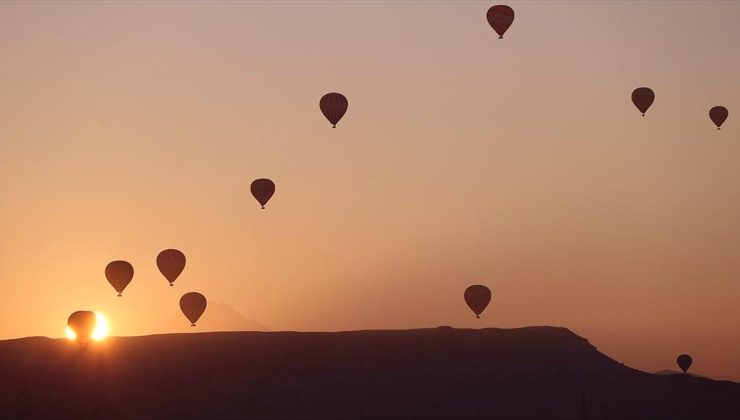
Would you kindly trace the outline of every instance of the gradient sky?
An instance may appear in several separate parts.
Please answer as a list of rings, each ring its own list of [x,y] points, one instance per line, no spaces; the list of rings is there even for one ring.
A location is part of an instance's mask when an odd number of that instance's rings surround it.
[[[62,336],[67,316],[77,308],[105,312],[115,335],[152,334],[178,310],[179,295],[195,289],[274,330],[330,330],[386,328],[555,325],[568,327],[617,360],[646,371],[674,368],[677,353],[691,353],[696,373],[740,380],[740,60],[740,2],[510,2],[517,19],[501,41],[484,19],[491,2],[199,2],[66,3],[56,2],[0,2],[0,319],[0,339],[32,335]],[[155,257],[161,249],[179,247],[189,258],[187,267],[172,289],[156,270]],[[336,130],[319,114],[318,99],[330,90],[345,93],[350,109]],[[125,258],[135,266],[135,278],[120,299],[103,276],[106,263]],[[463,303],[463,289],[472,283],[488,284],[495,297],[479,321]],[[260,176],[274,179],[278,191],[264,212],[249,194],[249,183]],[[658,97],[644,119],[629,101],[632,89],[649,85]],[[726,105],[731,116],[719,132],[706,115],[713,105]]]

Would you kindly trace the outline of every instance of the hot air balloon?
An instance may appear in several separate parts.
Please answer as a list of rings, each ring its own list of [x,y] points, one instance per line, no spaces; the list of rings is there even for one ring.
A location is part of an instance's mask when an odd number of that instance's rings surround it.
[[[207,303],[206,298],[201,294],[197,292],[190,292],[183,295],[180,300],[180,306],[183,313],[191,323],[191,326],[196,326],[195,322],[199,319],[206,309]]]
[[[676,361],[678,365],[682,370],[685,374],[692,364],[693,360],[691,356],[687,354],[681,354],[677,359]]]
[[[339,93],[328,93],[321,98],[319,103],[321,111],[333,126],[335,129],[337,124],[346,112],[348,108],[348,101],[346,97]]]
[[[118,297],[122,296],[123,291],[132,280],[134,273],[134,269],[132,265],[125,261],[113,261],[106,266],[105,271],[105,275],[108,281],[118,293]]]
[[[476,315],[477,318],[480,318],[480,315],[488,305],[491,299],[491,292],[488,287],[481,285],[474,285],[467,288],[464,293],[464,297],[467,304]]]
[[[172,287],[173,283],[183,271],[186,263],[186,257],[181,251],[174,249],[167,249],[158,254],[156,262],[160,271],[169,282]]]
[[[652,104],[654,102],[655,96],[654,92],[649,88],[645,87],[639,87],[633,91],[631,96],[633,104],[635,105],[642,114],[643,117],[645,114]]]
[[[435,329],[434,334],[433,340],[441,354],[445,355],[449,355],[455,346],[457,339],[457,335],[453,327],[449,326],[440,326]]]
[[[269,179],[261,178],[253,181],[250,187],[251,192],[254,197],[260,204],[262,209],[264,209],[264,207],[274,194],[275,190],[275,186],[274,182]]]
[[[512,24],[514,19],[514,12],[511,7],[504,5],[496,5],[488,9],[487,16],[488,22],[499,36],[499,39],[502,39],[504,34]]]
[[[95,313],[91,311],[76,311],[69,316],[67,324],[69,327],[75,334],[75,339],[79,342],[84,344],[90,341],[97,324],[97,317]]]
[[[710,119],[712,120],[719,130],[721,126],[727,118],[729,113],[726,107],[720,106],[716,106],[711,108],[709,112]]]

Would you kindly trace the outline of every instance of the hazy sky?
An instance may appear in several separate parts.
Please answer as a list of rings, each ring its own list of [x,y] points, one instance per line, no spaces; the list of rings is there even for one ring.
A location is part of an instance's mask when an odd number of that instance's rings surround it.
[[[501,41],[484,18],[492,2],[410,2],[373,1],[53,3],[0,2],[0,338],[34,335],[62,336],[67,316],[77,308],[105,312],[115,335],[152,334],[178,310],[179,295],[193,289],[274,330],[328,330],[385,328],[555,325],[569,327],[616,360],[649,371],[675,367],[676,354],[691,353],[696,373],[740,380],[740,59],[740,2],[510,2],[517,19]],[[188,265],[172,289],[155,268],[156,253],[171,246],[186,252]],[[334,90],[349,97],[349,112],[334,130],[318,110],[319,97]],[[137,270],[121,299],[103,277],[107,262],[128,259]],[[493,290],[492,304],[478,321],[462,301],[463,289],[478,282]],[[264,212],[249,194],[249,183],[260,176],[274,179],[278,190]],[[644,119],[629,101],[632,89],[651,86],[657,99]],[[706,114],[713,105],[726,105],[731,116],[718,132]]]

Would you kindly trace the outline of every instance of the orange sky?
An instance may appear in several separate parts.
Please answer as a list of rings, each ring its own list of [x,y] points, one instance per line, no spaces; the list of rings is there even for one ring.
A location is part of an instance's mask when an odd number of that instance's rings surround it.
[[[78,309],[94,309],[109,315],[113,335],[154,333],[177,311],[179,295],[195,289],[274,330],[328,330],[452,325],[461,327],[549,325],[568,326],[615,359],[648,371],[673,368],[677,353],[691,353],[696,373],[740,380],[740,136],[740,57],[735,51],[740,40],[740,2],[510,2],[517,20],[501,41],[484,19],[491,2],[293,2],[0,3],[0,318],[0,338],[34,335],[62,336],[67,315]],[[174,246],[190,258],[184,273],[170,289],[154,263],[158,251]],[[106,264],[113,259],[128,259],[137,270],[133,281],[120,299],[102,275]],[[345,93],[351,106],[336,130],[318,111],[319,97],[330,90]],[[493,290],[493,302],[478,321],[462,302],[463,288],[478,282]],[[249,194],[249,182],[261,176],[275,180],[278,191],[264,212]],[[630,103],[630,92],[638,86],[651,86],[658,97],[644,119]],[[726,105],[731,115],[719,133],[706,115],[713,105]]]

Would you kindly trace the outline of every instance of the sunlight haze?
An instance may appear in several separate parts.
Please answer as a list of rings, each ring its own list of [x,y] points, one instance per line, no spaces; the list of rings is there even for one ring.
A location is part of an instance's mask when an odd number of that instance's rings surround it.
[[[104,313],[115,336],[154,334],[177,312],[184,329],[192,329],[177,305],[182,293],[200,291],[211,304],[233,308],[234,326],[244,319],[270,330],[315,330],[398,329],[448,325],[467,328],[548,325],[568,327],[614,359],[647,372],[674,368],[677,353],[691,353],[696,374],[740,381],[740,54],[740,2],[511,2],[517,21],[500,41],[484,18],[492,2],[314,2],[0,2],[0,318],[0,339],[38,335],[62,338],[68,315],[79,308]],[[172,288],[156,268],[156,255],[168,247],[184,251],[188,263]],[[327,92],[341,92],[350,100],[348,112],[334,130],[318,109],[319,98]],[[106,263],[126,259],[136,271],[121,298],[103,276]],[[470,284],[485,284],[492,290],[492,303],[479,319],[464,305],[463,292]],[[264,211],[250,194],[250,182],[262,177],[274,180],[277,190]],[[650,85],[657,97],[644,119],[629,100],[633,88]],[[706,113],[715,104],[729,108],[729,118],[718,132]]]

